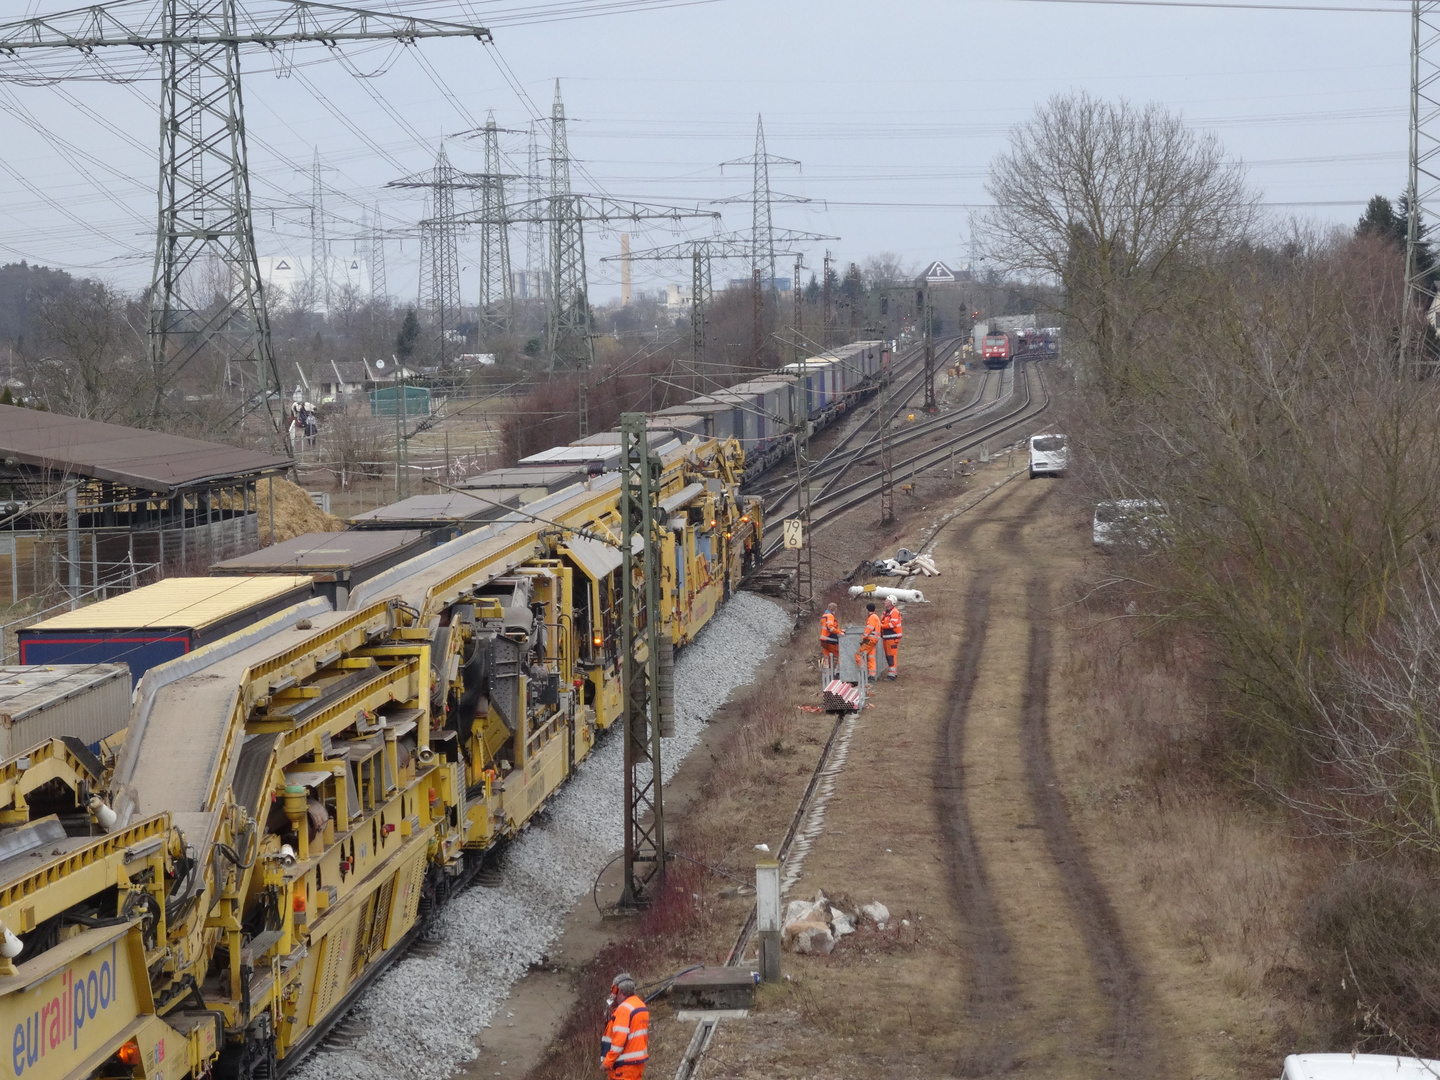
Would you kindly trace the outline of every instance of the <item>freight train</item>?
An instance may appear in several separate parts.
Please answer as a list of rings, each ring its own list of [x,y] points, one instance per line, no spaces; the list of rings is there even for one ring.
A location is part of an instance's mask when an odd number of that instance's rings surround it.
[[[595,436],[472,480],[467,486],[356,518],[350,530],[263,551],[206,579],[170,579],[31,628],[24,647],[45,663],[129,661],[138,680],[128,716],[114,717],[104,741],[56,737],[0,762],[0,1020],[8,1078],[270,1078],[286,1071],[349,1007],[368,981],[412,941],[494,845],[524,829],[621,714],[622,568],[617,435]],[[775,459],[799,413],[822,425],[874,384],[886,363],[881,342],[847,348],[653,417],[647,435],[659,477],[662,648],[687,644],[736,588],[763,535],[759,501],[740,494],[756,460]]]

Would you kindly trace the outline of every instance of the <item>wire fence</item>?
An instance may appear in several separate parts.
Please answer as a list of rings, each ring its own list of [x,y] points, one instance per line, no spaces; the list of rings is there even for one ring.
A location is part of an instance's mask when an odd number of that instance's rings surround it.
[[[134,589],[139,585],[150,581],[159,576],[160,563],[126,564],[117,564],[117,571],[92,588],[56,599],[29,613],[0,624],[0,663],[10,665],[19,663],[19,645],[18,632],[61,612],[72,610]]]

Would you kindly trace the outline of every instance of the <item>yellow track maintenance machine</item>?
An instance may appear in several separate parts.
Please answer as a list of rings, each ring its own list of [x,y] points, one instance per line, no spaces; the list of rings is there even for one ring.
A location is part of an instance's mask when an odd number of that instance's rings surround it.
[[[621,568],[618,477],[609,474],[566,489],[387,570],[351,592],[342,611],[318,595],[145,672],[116,734],[95,748],[73,738],[50,740],[0,764],[0,1077],[21,1080],[219,1077],[267,1080],[294,1064],[478,868],[485,851],[524,828],[620,714]],[[759,549],[759,507],[737,493],[743,455],[737,444],[696,438],[662,455],[659,525],[663,634],[680,647],[706,624]]]

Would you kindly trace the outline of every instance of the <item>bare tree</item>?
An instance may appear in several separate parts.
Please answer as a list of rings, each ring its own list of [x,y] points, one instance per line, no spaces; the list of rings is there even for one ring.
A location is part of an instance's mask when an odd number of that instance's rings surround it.
[[[916,274],[913,268],[909,268],[898,254],[891,252],[884,252],[866,259],[862,267],[863,279],[866,288],[872,291],[913,284]]]
[[[31,393],[51,411],[95,420],[135,423],[146,417],[154,393],[149,364],[145,356],[145,342],[132,323],[132,303],[105,283],[85,281],[44,303],[39,313],[40,340],[27,350],[24,364]]]
[[[1130,377],[1129,364],[1137,325],[1175,297],[1182,267],[1244,238],[1254,220],[1255,201],[1244,182],[1242,166],[1228,159],[1214,136],[1193,132],[1180,117],[1157,106],[1104,101],[1082,92],[1054,97],[1012,133],[1009,148],[993,163],[987,189],[995,204],[983,223],[989,252],[1011,269],[1062,287],[1061,312],[1068,320],[1072,343],[1078,335],[1089,345],[1094,376],[1109,397],[1122,396]]]

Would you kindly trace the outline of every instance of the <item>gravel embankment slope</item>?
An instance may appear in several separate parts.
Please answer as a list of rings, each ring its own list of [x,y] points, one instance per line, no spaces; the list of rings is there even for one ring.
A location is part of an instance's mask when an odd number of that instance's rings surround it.
[[[618,736],[604,739],[550,804],[545,818],[521,835],[508,849],[500,888],[472,888],[450,903],[437,926],[438,947],[402,959],[367,992],[351,1014],[351,1021],[364,1031],[347,1047],[329,1047],[313,1054],[294,1074],[301,1080],[392,1080],[397,1076],[424,1078],[448,1076],[457,1064],[475,1057],[475,1038],[489,1023],[511,986],[553,944],[572,905],[589,890],[598,871],[622,846],[622,745]],[[745,685],[791,627],[791,618],[779,605],[748,593],[738,593],[676,661],[676,735],[664,742],[664,772],[667,782],[699,740],[706,721],[736,688]]]

